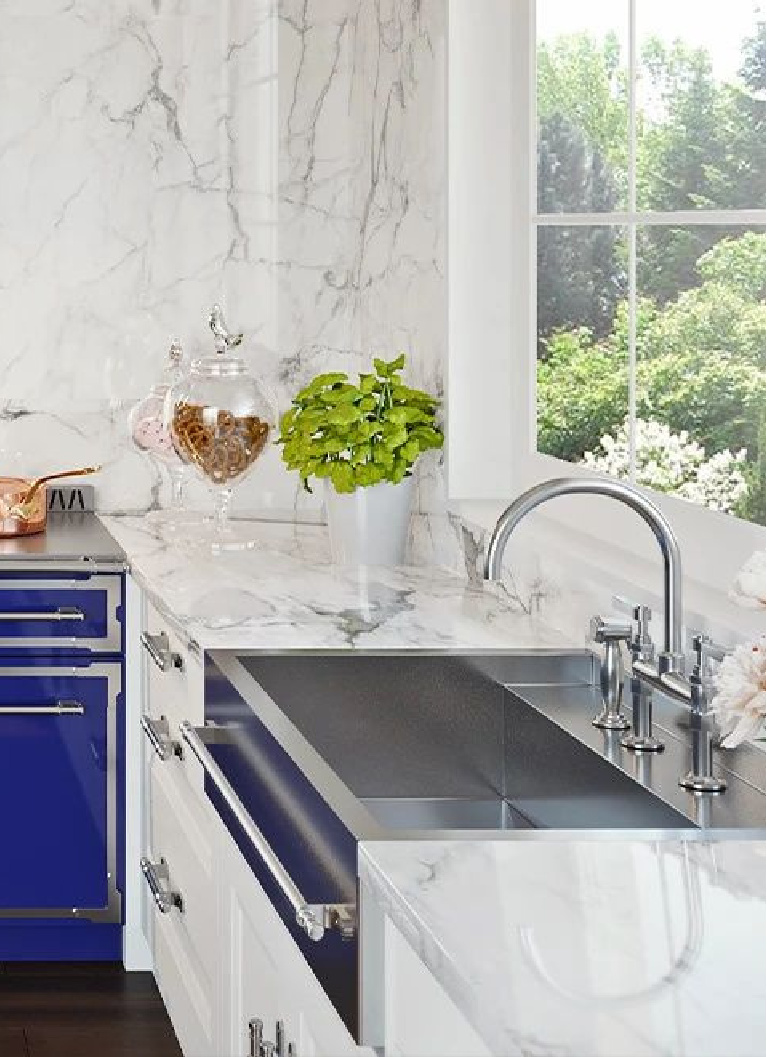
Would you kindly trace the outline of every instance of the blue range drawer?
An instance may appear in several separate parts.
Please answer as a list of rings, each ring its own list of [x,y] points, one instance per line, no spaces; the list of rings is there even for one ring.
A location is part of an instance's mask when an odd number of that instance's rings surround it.
[[[45,574],[38,577],[28,573],[13,573],[0,570],[0,655],[22,651],[119,653],[122,649],[122,577],[117,573]]]
[[[23,665],[0,664],[0,903],[0,918],[62,918],[104,922],[119,921],[117,764],[121,694],[121,665],[119,661],[56,665],[37,660]]]

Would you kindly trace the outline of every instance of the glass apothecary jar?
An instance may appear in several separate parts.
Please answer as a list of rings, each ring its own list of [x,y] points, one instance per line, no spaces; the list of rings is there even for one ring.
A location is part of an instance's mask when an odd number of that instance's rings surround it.
[[[159,379],[151,388],[148,394],[131,409],[128,418],[128,428],[131,441],[136,449],[164,468],[168,474],[171,486],[171,497],[170,510],[150,511],[149,518],[172,528],[192,517],[184,509],[184,481],[188,472],[185,464],[174,447],[167,415],[167,396],[171,389],[179,385],[186,373],[186,365],[182,348],[178,341],[174,341],[170,347],[166,363]]]
[[[174,449],[185,463],[194,467],[216,494],[216,516],[209,542],[216,548],[233,548],[250,545],[247,527],[233,525],[228,518],[233,490],[251,471],[265,449],[276,419],[275,407],[266,392],[249,370],[245,362],[230,351],[242,342],[242,334],[232,334],[226,327],[220,307],[214,306],[208,321],[215,338],[215,352],[210,356],[192,361],[189,371],[167,394],[168,416]]]

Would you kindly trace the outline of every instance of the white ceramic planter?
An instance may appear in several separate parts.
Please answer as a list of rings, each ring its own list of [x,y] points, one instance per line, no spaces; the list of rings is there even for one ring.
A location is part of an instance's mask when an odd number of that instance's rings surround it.
[[[410,476],[397,485],[386,483],[358,489],[348,494],[338,494],[328,479],[324,482],[332,561],[339,565],[368,565],[391,566],[402,565],[405,560],[413,498],[415,477]]]

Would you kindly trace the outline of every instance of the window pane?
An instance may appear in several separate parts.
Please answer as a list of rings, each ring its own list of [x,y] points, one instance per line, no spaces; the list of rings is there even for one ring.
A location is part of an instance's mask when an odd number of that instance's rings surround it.
[[[537,232],[538,369],[538,451],[572,462],[581,462],[585,453],[598,447],[602,435],[614,432],[625,419],[628,409],[628,362],[626,288],[627,239],[624,229],[606,226],[588,227],[540,227]]]
[[[688,0],[637,0],[638,102],[637,190],[639,209],[666,210],[705,208],[762,208],[765,204],[765,55],[764,12],[750,0],[733,0],[717,3]]]
[[[542,213],[573,212],[601,212],[626,208],[628,177],[627,47],[628,31],[628,4],[612,0],[587,0],[578,4],[570,0],[539,0],[536,9],[537,45],[538,177],[538,210]]]
[[[637,481],[711,507],[764,523],[765,423],[765,239],[763,230],[704,228],[691,229],[639,229],[639,261],[644,266],[649,251],[654,268],[640,268],[637,358]],[[678,256],[690,254],[696,246],[695,285],[679,281],[677,266]],[[663,243],[666,255],[657,254],[657,240]]]

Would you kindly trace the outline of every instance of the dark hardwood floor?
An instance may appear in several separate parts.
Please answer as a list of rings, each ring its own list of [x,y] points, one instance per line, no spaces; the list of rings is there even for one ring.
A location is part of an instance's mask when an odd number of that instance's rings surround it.
[[[108,963],[7,963],[0,963],[0,1057],[181,1057],[181,1052],[151,973],[125,973],[121,965]]]

